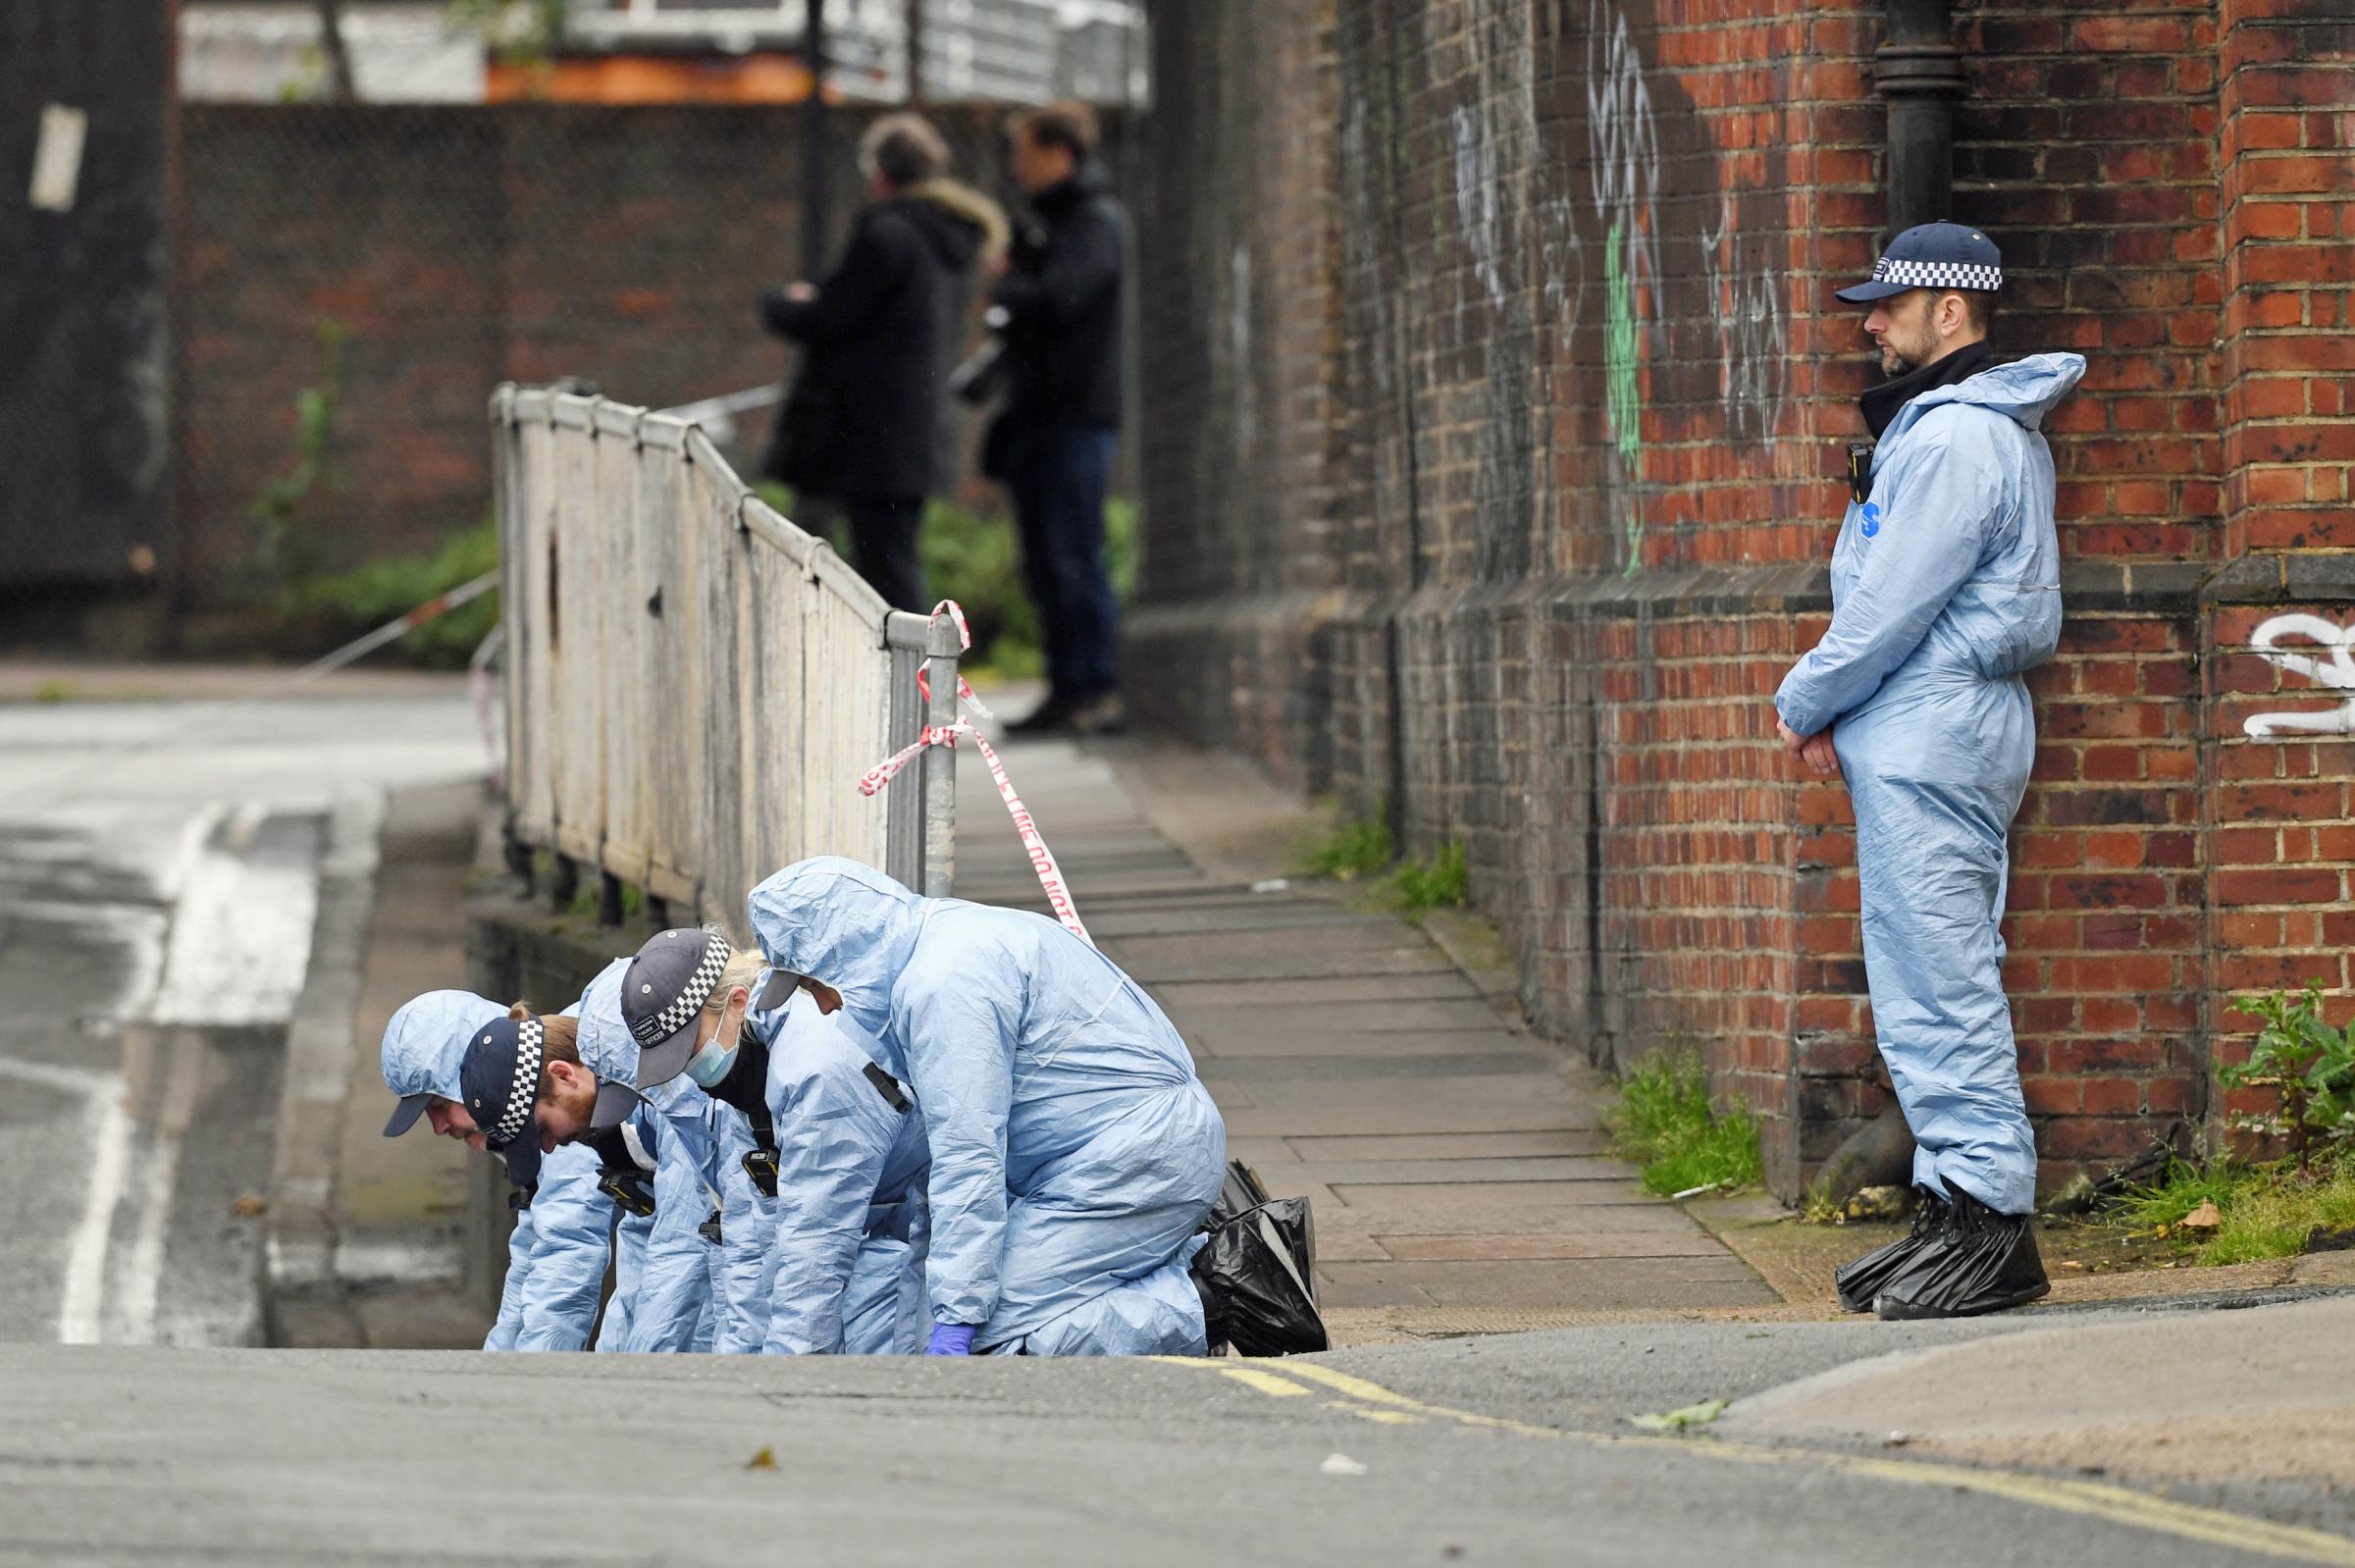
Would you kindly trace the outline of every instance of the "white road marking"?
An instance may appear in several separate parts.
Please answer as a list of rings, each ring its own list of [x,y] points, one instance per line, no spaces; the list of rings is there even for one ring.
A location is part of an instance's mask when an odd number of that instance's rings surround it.
[[[151,1142],[144,1156],[138,1225],[129,1256],[117,1280],[114,1294],[122,1328],[121,1342],[143,1344],[155,1342],[167,1228],[174,1202],[181,1151],[199,1098],[206,1053],[200,1037],[181,1032],[169,1043],[170,1066]]]
[[[120,1076],[110,1074],[90,1097],[90,1167],[81,1220],[75,1230],[67,1264],[59,1322],[59,1341],[71,1344],[101,1343],[105,1273],[114,1212],[124,1190],[132,1126],[124,1109],[125,1086]],[[0,1071],[15,1071],[23,1064],[0,1064]]]
[[[205,1025],[277,1023],[290,1018],[308,966],[317,900],[315,865],[258,863],[245,857],[269,808],[250,802],[191,861],[177,902],[162,980],[149,1015],[156,1023]]]

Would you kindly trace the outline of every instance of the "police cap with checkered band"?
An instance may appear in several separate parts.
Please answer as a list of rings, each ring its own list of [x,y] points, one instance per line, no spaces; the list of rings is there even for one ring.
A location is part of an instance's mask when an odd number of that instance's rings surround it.
[[[544,1027],[538,1019],[499,1019],[480,1027],[469,1041],[459,1077],[463,1104],[478,1129],[484,1133],[488,1150],[502,1155],[510,1180],[520,1188],[536,1183],[542,1155],[533,1114],[545,1052]]]
[[[1870,303],[1916,288],[1999,292],[2002,284],[2001,251],[1982,232],[1949,222],[1938,222],[1911,228],[1893,238],[1875,265],[1870,280],[1836,291],[1838,298],[1851,303]]]
[[[696,1049],[697,1018],[716,989],[731,956],[731,946],[723,934],[706,929],[676,928],[657,933],[642,947],[623,977],[621,1002],[622,1018],[641,1053],[635,1085],[643,1091],[681,1073]],[[758,1007],[766,1007],[781,988],[773,978]]]

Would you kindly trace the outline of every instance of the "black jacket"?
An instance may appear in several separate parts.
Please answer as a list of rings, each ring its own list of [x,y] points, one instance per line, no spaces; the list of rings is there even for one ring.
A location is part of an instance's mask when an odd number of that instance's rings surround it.
[[[998,282],[991,296],[1010,316],[1004,332],[1009,378],[1009,413],[1020,419],[1113,427],[1122,419],[1123,292],[1125,218],[1109,193],[1109,179],[1100,166],[1090,162],[1068,181],[1033,197],[1030,204],[1040,226],[1016,241],[1009,274]]]
[[[945,381],[961,342],[972,262],[984,243],[1004,244],[1006,225],[993,202],[953,182],[934,181],[862,211],[841,260],[808,302],[793,302],[780,289],[764,293],[761,312],[769,331],[805,346],[801,370],[762,471],[812,494],[861,498],[912,498],[931,494],[946,482]]]

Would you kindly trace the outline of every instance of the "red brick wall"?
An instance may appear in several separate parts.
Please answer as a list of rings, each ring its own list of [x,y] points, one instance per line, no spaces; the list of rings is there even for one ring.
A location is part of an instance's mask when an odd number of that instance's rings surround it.
[[[1747,0],[1703,25],[1640,0],[1474,5],[1468,0],[1302,0],[1161,27],[1155,116],[1145,138],[1147,288],[1201,289],[1220,273],[1199,237],[1210,229],[1302,255],[1281,339],[1206,333],[1198,301],[1146,322],[1148,540],[1138,702],[1161,724],[1258,756],[1281,775],[1388,812],[1414,851],[1465,840],[1477,898],[1518,947],[1532,1017],[1606,1060],[1683,1037],[1703,1045],[1721,1083],[1764,1112],[1771,1175],[1789,1192],[1883,1095],[1861,985],[1852,822],[1839,786],[1802,781],[1771,745],[1770,691],[1829,612],[1821,569],[1840,511],[1839,468],[1868,373],[1857,317],[1828,291],[1867,268],[1880,238],[1883,110],[1869,79],[1880,9]],[[2256,622],[2217,602],[2293,504],[2311,553],[2344,545],[2347,453],[2329,369],[2345,349],[2344,170],[2333,119],[2312,103],[2247,196],[2233,175],[2245,95],[2344,89],[2327,66],[2258,87],[2236,49],[2286,62],[2343,58],[2345,26],[2172,4],[1957,5],[1970,96],[1959,107],[1956,218],[1988,228],[2008,257],[2002,347],[2083,352],[2090,372],[2052,423],[2070,616],[2061,656],[2036,674],[2041,755],[2015,836],[2007,967],[2049,1177],[2114,1162],[2210,1110],[2205,1086],[2223,988],[2252,983],[2216,923],[2251,888],[2223,878],[2224,818],[2255,809],[2225,770],[2330,769],[2330,758],[2224,741],[2202,682],[2275,680],[2266,662],[2218,656]],[[2294,836],[2312,859],[2349,803],[2306,795]],[[2245,381],[2276,422],[2268,459],[2232,394]],[[1256,380],[1301,392],[1237,410],[1233,389]],[[2271,899],[2324,895],[2312,877],[2271,884]],[[2237,246],[2280,248],[2246,279]]]
[[[2355,862],[2355,746],[2348,741],[2350,668],[2333,657],[2354,622],[2355,400],[2349,392],[2355,344],[2355,18],[2328,0],[2223,0],[2218,9],[2224,317],[2221,349],[2224,559],[2203,632],[2213,741],[2208,801],[2208,935],[2219,956],[2207,1020],[2222,1059],[2241,1057],[2252,1021],[2226,1009],[2231,992],[2322,981],[2339,1022],[2355,1013],[2347,955],[2355,939],[2348,867]],[[2277,662],[2258,650],[2269,643],[2302,663]],[[2252,1109],[2264,1091],[2245,1090],[2232,1109]],[[2284,725],[2284,717],[2324,726],[2319,734]]]

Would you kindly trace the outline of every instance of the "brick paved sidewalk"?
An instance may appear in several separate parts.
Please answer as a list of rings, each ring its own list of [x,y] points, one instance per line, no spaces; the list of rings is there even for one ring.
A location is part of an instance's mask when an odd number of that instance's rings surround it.
[[[1324,1300],[1337,1339],[1524,1328],[1595,1315],[1766,1307],[1780,1300],[1749,1267],[1676,1206],[1643,1193],[1631,1167],[1608,1156],[1600,1122],[1614,1095],[1607,1081],[1554,1045],[1529,1034],[1418,925],[1392,915],[1357,912],[1315,885],[1252,893],[1253,880],[1280,876],[1305,811],[1238,761],[1141,742],[1018,741],[1002,751],[1013,780],[1066,871],[1084,918],[1106,951],[1152,990],[1184,1034],[1228,1121],[1231,1152],[1253,1164],[1276,1194],[1313,1197]],[[1038,885],[978,758],[961,754],[957,889],[962,897],[1044,909]]]

